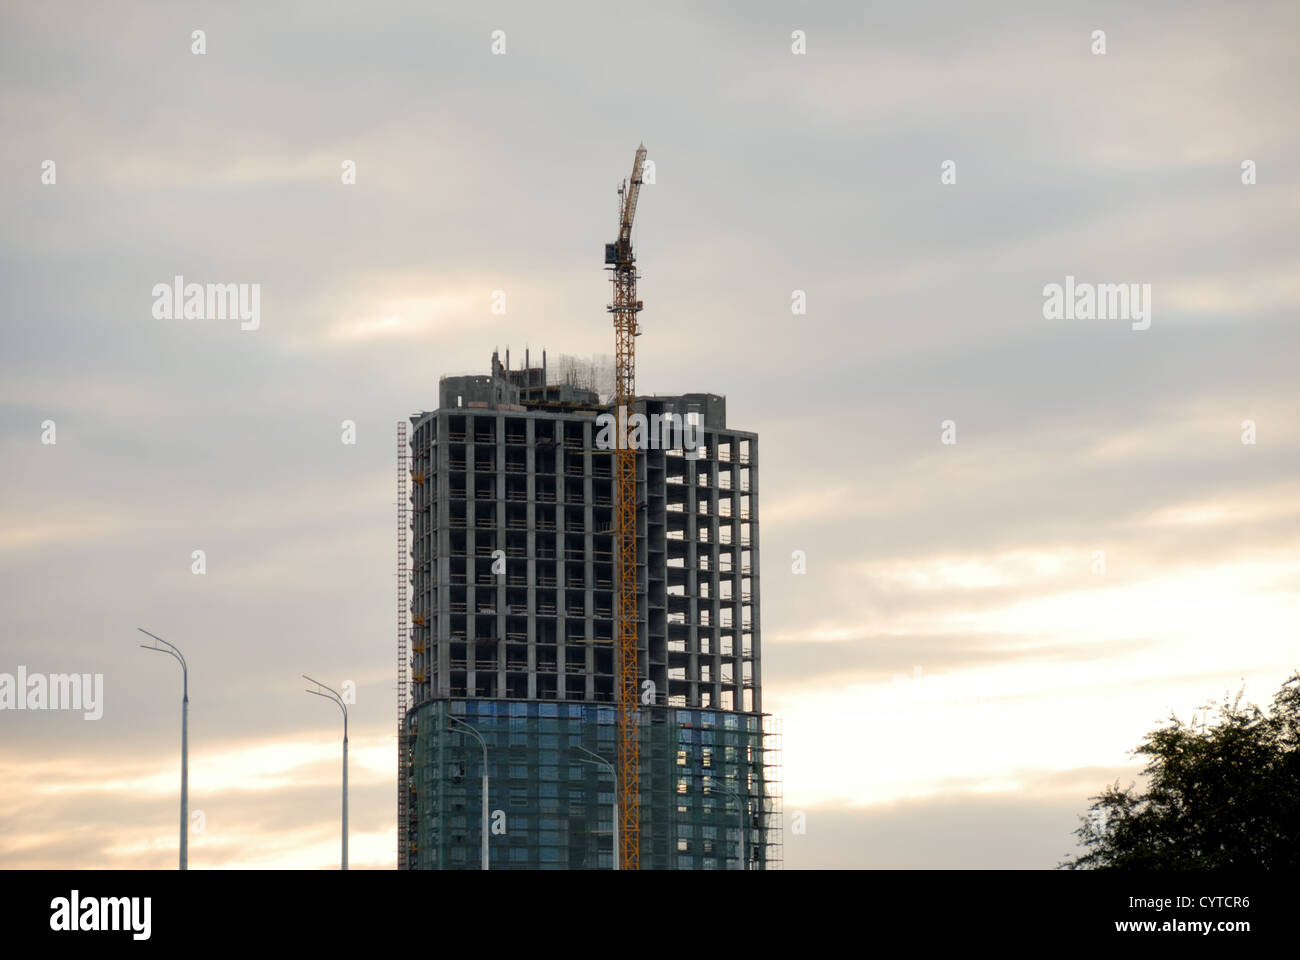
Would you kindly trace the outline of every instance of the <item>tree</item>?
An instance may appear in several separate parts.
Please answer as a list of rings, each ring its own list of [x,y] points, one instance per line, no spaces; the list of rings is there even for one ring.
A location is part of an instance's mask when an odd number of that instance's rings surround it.
[[[1086,851],[1059,864],[1065,869],[1198,870],[1234,868],[1295,870],[1300,868],[1300,671],[1282,684],[1268,713],[1253,704],[1241,705],[1241,692],[1230,702],[1225,698],[1211,724],[1209,704],[1198,724],[1195,714],[1187,725],[1172,714],[1167,724],[1148,733],[1133,754],[1146,757],[1144,793],[1134,785],[1121,790],[1118,781],[1096,796],[1075,835]]]

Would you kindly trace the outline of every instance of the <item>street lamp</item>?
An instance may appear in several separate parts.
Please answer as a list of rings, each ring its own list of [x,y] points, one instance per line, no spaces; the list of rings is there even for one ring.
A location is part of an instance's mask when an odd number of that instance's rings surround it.
[[[616,769],[614,764],[595,753],[580,746],[572,748],[588,755],[591,759],[584,759],[578,758],[576,762],[598,765],[609,771],[614,782],[613,827],[613,846],[612,853],[613,869],[619,869],[618,823],[618,808],[617,795],[618,781]]]
[[[141,648],[173,656],[181,664],[183,676],[181,767],[180,823],[179,858],[179,870],[187,870],[188,856],[188,800],[187,779],[188,763],[187,740],[188,716],[188,687],[187,668],[184,658],[175,646],[142,628],[137,629],[160,643],[164,644],[165,648],[140,643]]]
[[[459,724],[478,740],[483,752],[482,767],[482,817],[481,840],[481,870],[489,870],[489,848],[488,844],[489,830],[489,780],[488,763],[486,742],[480,733],[471,725],[455,717],[448,716],[449,722]]]
[[[747,812],[745,800],[736,792],[717,786],[715,781],[710,778],[706,778],[706,791],[711,783],[714,789],[732,799],[736,800],[740,813],[741,849],[742,859],[740,868],[748,871],[748,849]]]
[[[347,756],[348,752],[348,729],[346,704],[338,692],[318,681],[304,674],[303,677],[325,691],[309,689],[306,692],[331,700],[339,706],[343,714],[344,733],[343,738],[342,806],[342,839],[341,870],[348,870],[348,772]]]

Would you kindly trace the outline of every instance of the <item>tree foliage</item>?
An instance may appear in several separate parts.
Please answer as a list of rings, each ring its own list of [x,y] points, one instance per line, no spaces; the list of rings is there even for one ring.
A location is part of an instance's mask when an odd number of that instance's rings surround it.
[[[1241,694],[1220,704],[1212,718],[1209,704],[1201,718],[1185,724],[1172,715],[1166,724],[1148,733],[1133,754],[1146,758],[1144,791],[1133,785],[1121,790],[1117,781],[1095,797],[1076,834],[1085,851],[1060,864],[1066,869],[1185,870],[1227,869],[1300,869],[1300,676],[1299,672],[1282,684],[1268,713],[1253,704],[1241,705]]]

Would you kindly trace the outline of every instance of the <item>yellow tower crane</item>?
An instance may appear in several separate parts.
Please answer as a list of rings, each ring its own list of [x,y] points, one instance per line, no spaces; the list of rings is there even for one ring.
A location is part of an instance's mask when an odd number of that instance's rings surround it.
[[[620,869],[639,869],[640,831],[639,776],[639,661],[637,550],[637,452],[627,444],[626,425],[635,405],[635,337],[639,335],[637,316],[643,305],[636,297],[636,273],[632,242],[632,230],[647,149],[641,144],[636,151],[631,178],[619,187],[619,230],[616,242],[605,246],[605,263],[612,273],[613,301],[607,309],[613,314],[616,337],[614,404],[618,439],[615,452],[616,517],[616,672],[618,837],[620,849],[615,852]]]

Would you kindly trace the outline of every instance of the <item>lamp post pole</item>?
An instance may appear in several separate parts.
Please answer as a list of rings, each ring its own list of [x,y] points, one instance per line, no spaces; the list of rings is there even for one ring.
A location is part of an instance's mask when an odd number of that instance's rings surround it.
[[[187,870],[188,858],[188,756],[187,740],[188,720],[188,679],[186,662],[178,649],[172,644],[141,628],[137,629],[166,647],[140,644],[141,648],[173,656],[181,664],[183,676],[181,763],[180,814],[179,859],[179,869],[183,871]]]
[[[613,844],[612,853],[613,869],[619,870],[620,851],[618,844],[618,802],[617,797],[618,783],[617,772],[614,764],[594,752],[580,746],[573,748],[593,759],[579,759],[578,762],[598,765],[609,771],[614,781],[613,826]]]
[[[343,716],[343,755],[342,778],[342,829],[341,870],[348,870],[348,721],[346,705],[339,692],[304,674],[303,677],[325,691],[309,689],[305,692],[323,697],[336,703],[341,709]]]
[[[740,869],[748,871],[748,845],[747,814],[746,803],[738,793],[718,786],[711,779],[710,782],[717,791],[736,801],[740,812],[740,844],[741,862]]]
[[[481,817],[482,821],[481,830],[481,869],[485,871],[489,870],[489,778],[487,749],[485,740],[476,728],[466,722],[454,717],[448,716],[448,720],[463,727],[477,739],[482,749],[482,774],[481,778],[482,806]]]

